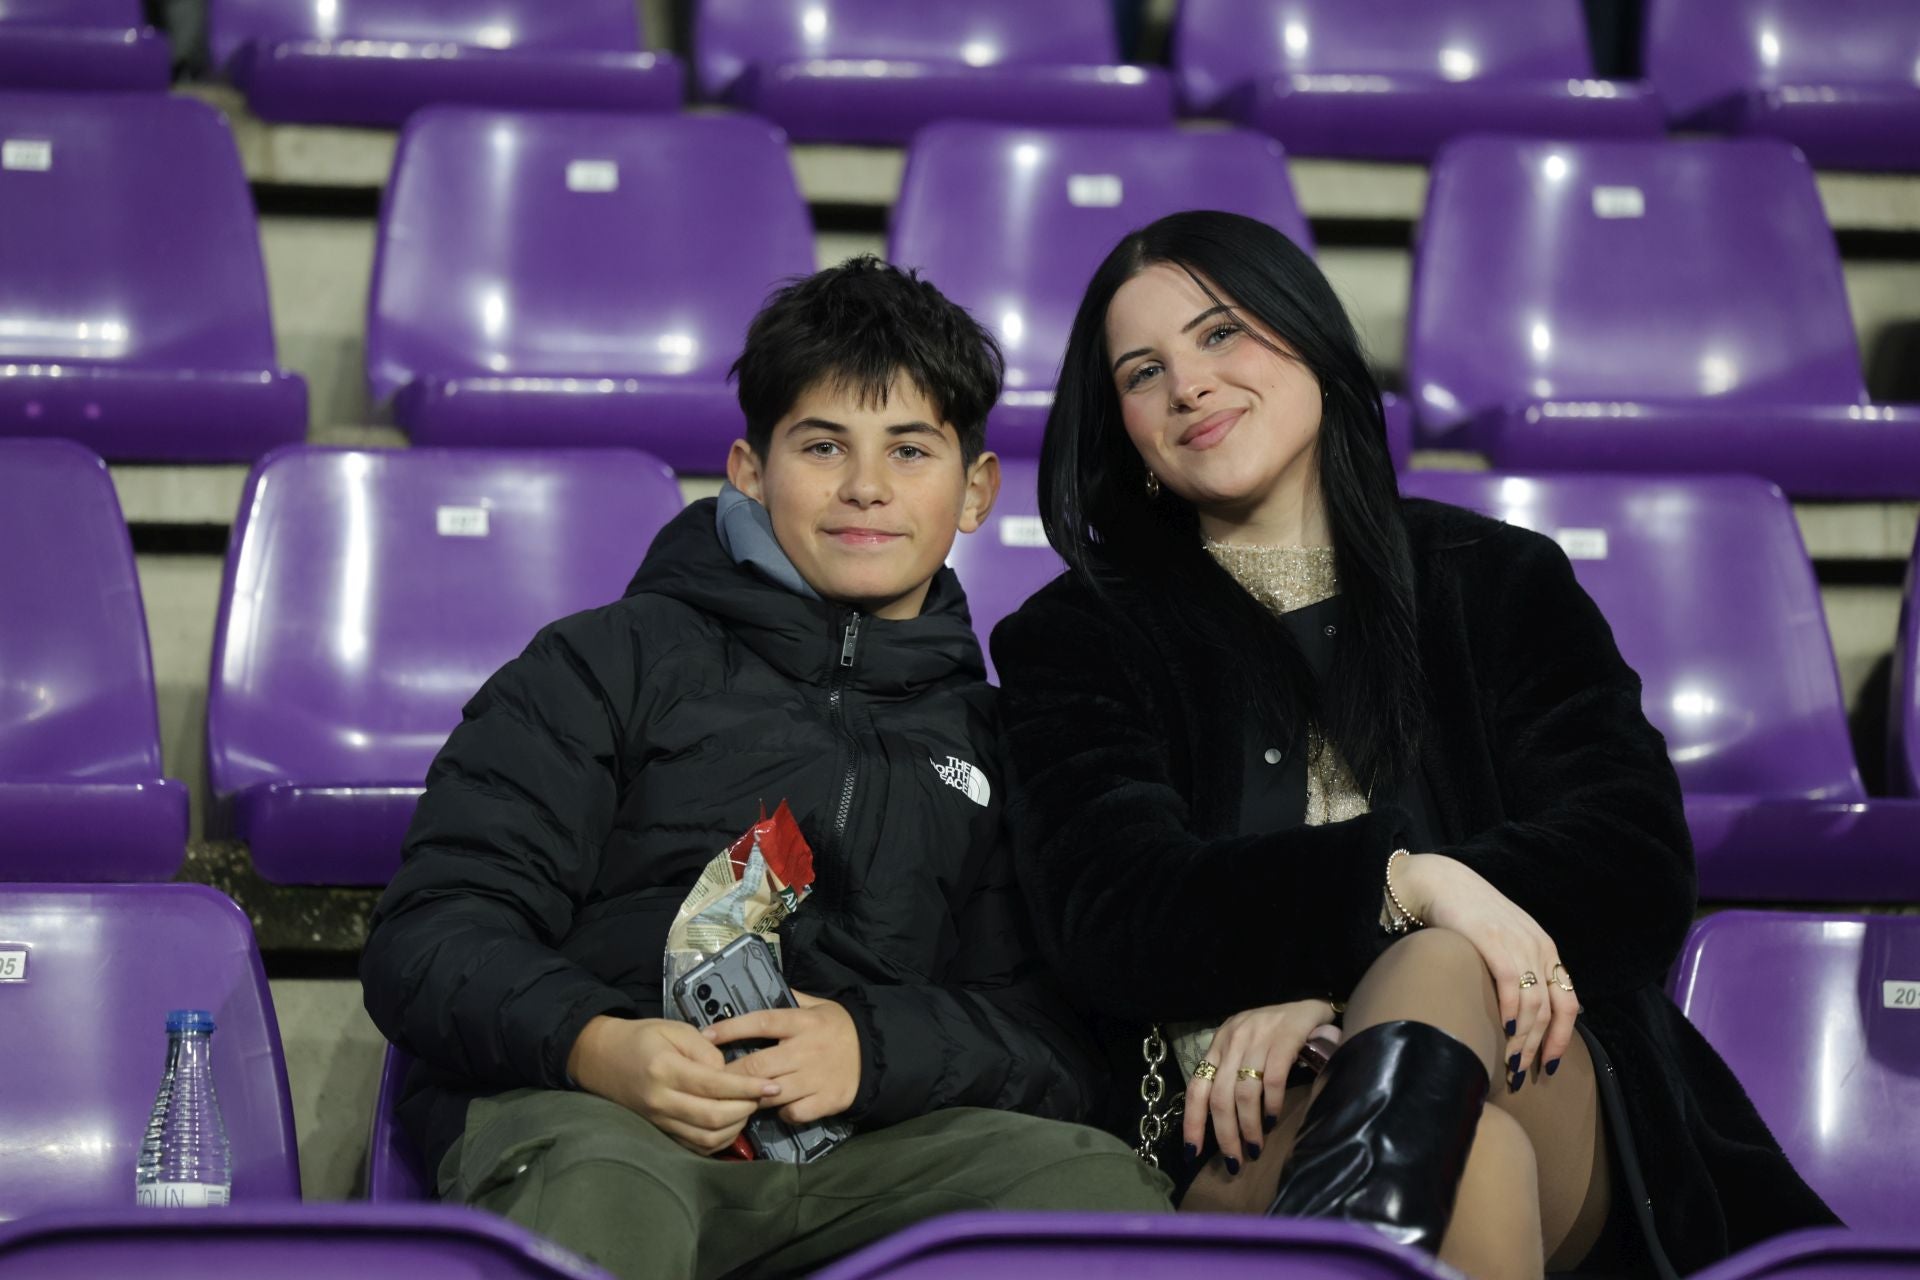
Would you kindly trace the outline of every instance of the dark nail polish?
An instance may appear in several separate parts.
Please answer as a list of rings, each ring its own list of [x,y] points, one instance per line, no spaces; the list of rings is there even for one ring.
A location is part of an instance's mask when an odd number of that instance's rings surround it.
[[[1521,1056],[1519,1052],[1516,1052],[1508,1058],[1507,1066],[1509,1074],[1513,1074],[1519,1071],[1520,1060]]]
[[[1260,1158],[1262,1147],[1258,1144],[1248,1143],[1246,1148],[1249,1161],[1256,1161]]]
[[[1277,1117],[1272,1115],[1264,1115],[1262,1122],[1263,1132],[1271,1133],[1277,1124]]]
[[[1561,1060],[1557,1058],[1550,1061],[1546,1064],[1545,1071],[1548,1076],[1553,1076],[1557,1071]]]
[[[1525,1082],[1525,1074],[1520,1072],[1515,1072],[1511,1078],[1509,1085],[1510,1092],[1518,1092]]]
[[[1199,1150],[1193,1143],[1186,1143],[1184,1146],[1184,1152],[1187,1163],[1190,1166],[1197,1162],[1199,1155]]]
[[[1224,1161],[1229,1176],[1237,1176],[1240,1170],[1240,1162],[1236,1159],[1228,1157]]]
[[[1505,1034],[1511,1036],[1515,1034],[1517,1029],[1517,1020],[1511,1019],[1505,1023]]]

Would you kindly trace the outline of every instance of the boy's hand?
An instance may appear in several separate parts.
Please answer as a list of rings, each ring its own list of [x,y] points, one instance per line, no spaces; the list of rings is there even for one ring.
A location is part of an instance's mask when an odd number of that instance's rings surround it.
[[[727,1069],[721,1051],[688,1024],[659,1019],[635,1020],[602,1015],[591,1020],[577,1039],[569,1055],[568,1072],[580,1087],[636,1112],[683,1146],[702,1154],[711,1154],[730,1145],[763,1100],[781,1095],[781,1085],[747,1072]]]
[[[776,1044],[736,1058],[726,1069],[753,1078],[777,1081],[779,1096],[761,1101],[761,1108],[778,1107],[780,1116],[791,1123],[804,1124],[840,1115],[853,1104],[861,1080],[861,1053],[857,1030],[850,1015],[838,1003],[795,992],[799,1008],[755,1011],[716,1023],[701,1033],[716,1046],[750,1040],[775,1040]]]

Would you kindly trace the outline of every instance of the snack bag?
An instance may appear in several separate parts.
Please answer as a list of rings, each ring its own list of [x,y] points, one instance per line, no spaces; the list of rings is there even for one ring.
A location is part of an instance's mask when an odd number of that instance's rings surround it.
[[[667,1017],[680,1017],[672,998],[672,985],[681,976],[746,932],[759,933],[780,959],[778,927],[810,894],[814,880],[812,851],[784,799],[771,817],[765,816],[707,864],[682,903],[669,929],[663,965],[662,1005]]]

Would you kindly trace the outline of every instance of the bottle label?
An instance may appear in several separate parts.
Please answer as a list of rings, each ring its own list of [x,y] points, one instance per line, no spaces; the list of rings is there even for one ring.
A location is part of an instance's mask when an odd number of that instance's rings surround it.
[[[136,1186],[136,1203],[140,1206],[176,1208],[199,1208],[224,1206],[229,1203],[229,1187],[219,1185],[185,1182],[158,1182]]]

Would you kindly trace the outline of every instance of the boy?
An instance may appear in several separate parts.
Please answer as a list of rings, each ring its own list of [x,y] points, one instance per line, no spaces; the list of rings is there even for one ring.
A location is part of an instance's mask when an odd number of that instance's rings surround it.
[[[1111,1137],[1078,1125],[1103,1083],[1087,1040],[1039,973],[1004,841],[990,692],[957,579],[943,565],[956,532],[978,529],[998,492],[998,461],[983,449],[984,421],[1000,390],[1000,354],[976,322],[917,277],[865,257],[781,289],[754,321],[735,369],[749,433],[730,450],[727,491],[685,510],[661,533],[621,602],[553,623],[478,693],[431,770],[398,873],[379,904],[361,966],[368,1010],[385,1034],[420,1060],[399,1115],[437,1172],[440,1195],[503,1213],[627,1276],[706,1276],[801,1271],[925,1216],[969,1207],[1167,1210],[1166,1181]],[[785,798],[815,852],[815,892],[781,928],[783,964],[802,1008],[744,1015],[705,1033],[660,1017],[662,952],[669,922],[705,862]],[[713,1161],[757,1108],[800,1122],[843,1118],[857,1134],[813,1165]],[[728,1065],[721,1046],[748,1038],[775,1042]]]

